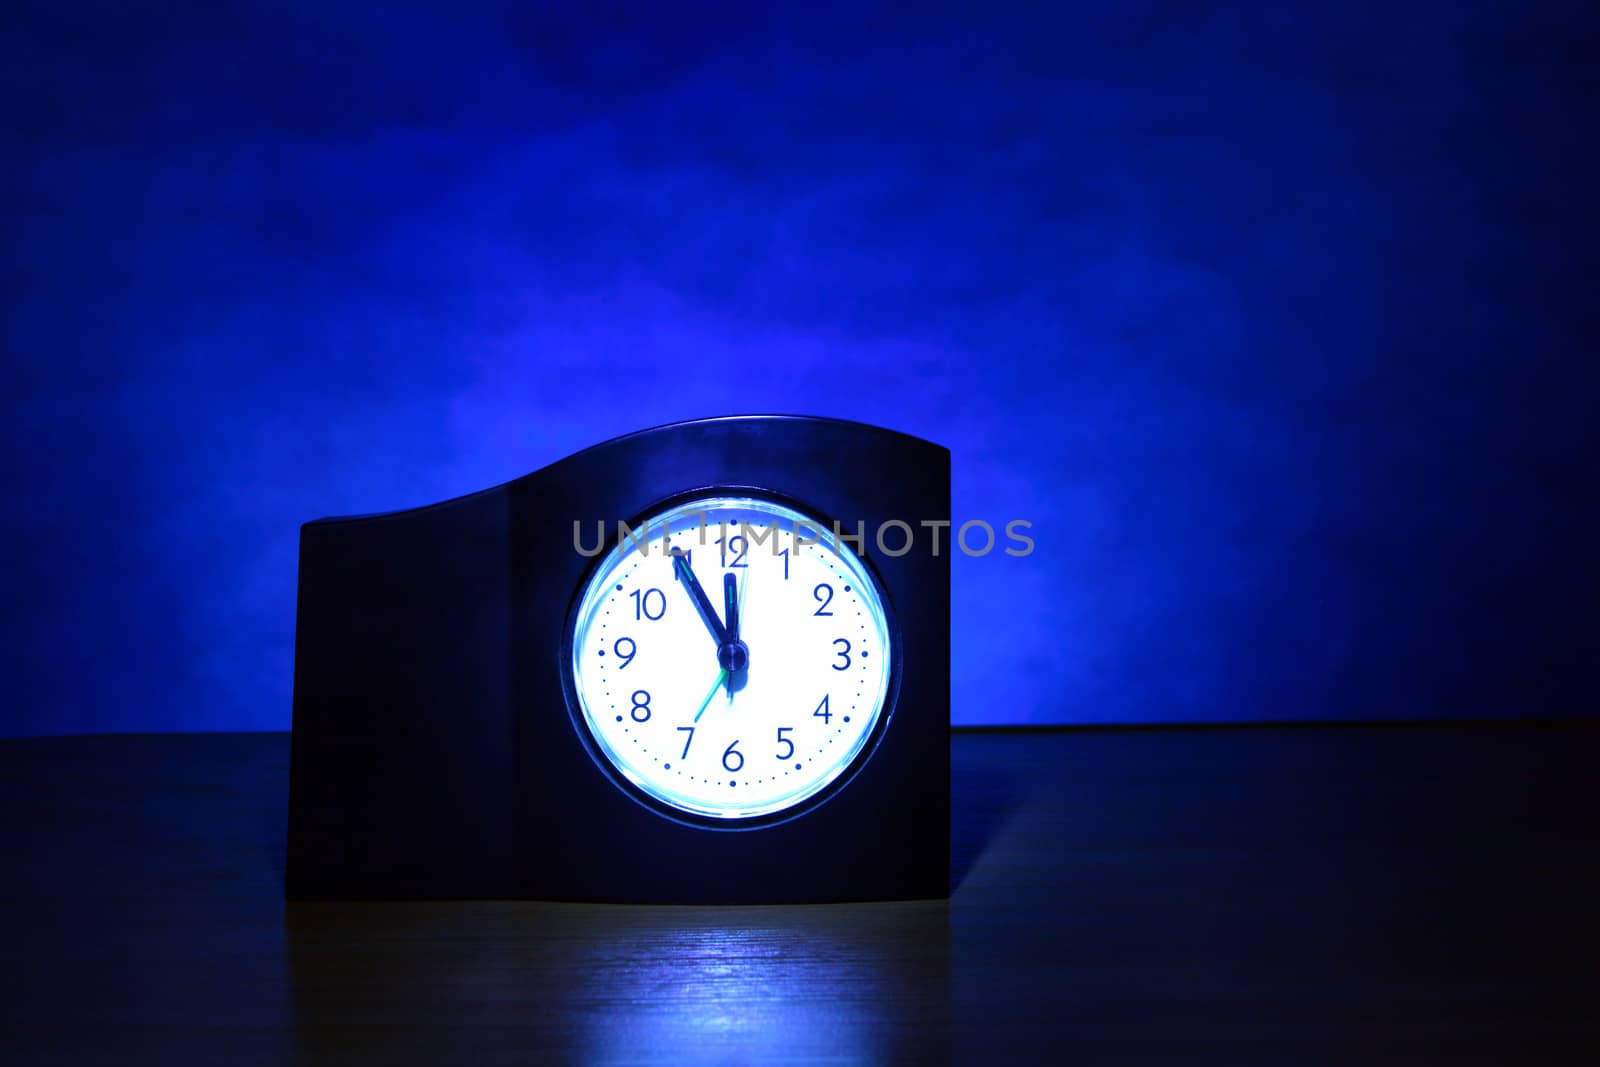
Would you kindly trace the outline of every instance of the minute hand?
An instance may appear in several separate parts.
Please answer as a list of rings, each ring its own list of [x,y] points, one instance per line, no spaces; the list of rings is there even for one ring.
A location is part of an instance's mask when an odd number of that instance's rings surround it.
[[[673,548],[672,553],[675,575],[686,587],[708,629],[719,647],[727,642],[727,632],[694,573],[681,549]]]
[[[723,643],[736,643],[740,641],[740,623],[738,599],[738,582],[734,574],[730,572],[724,575],[725,604],[723,617],[725,622]]]

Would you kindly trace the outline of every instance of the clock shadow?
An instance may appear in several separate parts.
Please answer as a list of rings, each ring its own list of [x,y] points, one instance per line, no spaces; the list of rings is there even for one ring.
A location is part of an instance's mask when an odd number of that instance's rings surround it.
[[[643,906],[502,902],[372,903],[296,903],[284,913],[294,1063],[385,1063],[440,1060],[481,1064],[543,1062],[948,1062],[950,984],[948,903],[938,901],[761,907]]]
[[[966,758],[972,746],[953,745],[951,773],[950,883],[952,894],[959,890],[979,863],[994,837],[1009,820],[1024,798],[1024,786],[1021,777],[1004,769]]]

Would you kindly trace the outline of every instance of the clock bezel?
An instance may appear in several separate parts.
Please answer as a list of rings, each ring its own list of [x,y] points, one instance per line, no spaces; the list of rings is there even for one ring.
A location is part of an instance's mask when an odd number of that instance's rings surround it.
[[[890,667],[882,707],[871,730],[853,759],[830,781],[817,792],[780,811],[739,818],[702,815],[673,806],[639,787],[605,754],[589,725],[576,689],[573,667],[573,648],[583,598],[611,553],[607,548],[588,562],[575,586],[566,611],[558,654],[563,696],[571,726],[592,762],[611,784],[652,814],[683,826],[729,833],[756,831],[788,823],[812,813],[843,792],[876,754],[894,717],[901,688],[903,648],[898,614],[888,588],[863,542],[861,551],[845,545],[857,557],[882,606],[890,652]],[[625,519],[635,529],[660,514],[707,497],[741,497],[765,501],[794,510],[831,534],[838,520],[816,507],[789,494],[763,487],[733,483],[717,483],[672,493]]]

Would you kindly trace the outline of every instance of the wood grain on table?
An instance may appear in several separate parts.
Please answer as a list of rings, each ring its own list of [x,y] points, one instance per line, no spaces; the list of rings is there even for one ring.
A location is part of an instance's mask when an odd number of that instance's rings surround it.
[[[5,1064],[458,1063],[462,1064],[885,1063],[1600,1063],[1600,943],[1596,922],[1600,730],[1572,726],[1324,728],[957,733],[953,738],[955,892],[949,902],[794,907],[664,908],[516,902],[284,903],[282,888],[288,735],[144,735],[0,742],[0,1055]]]

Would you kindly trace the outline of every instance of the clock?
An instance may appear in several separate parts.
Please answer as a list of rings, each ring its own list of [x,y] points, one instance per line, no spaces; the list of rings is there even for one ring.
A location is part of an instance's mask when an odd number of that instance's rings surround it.
[[[410,511],[311,522],[302,527],[286,890],[290,898],[508,898],[659,903],[786,903],[942,897],[949,893],[949,558],[928,530],[949,525],[949,452],[927,441],[857,422],[788,416],[743,416],[670,424],[605,442],[497,488]]]

